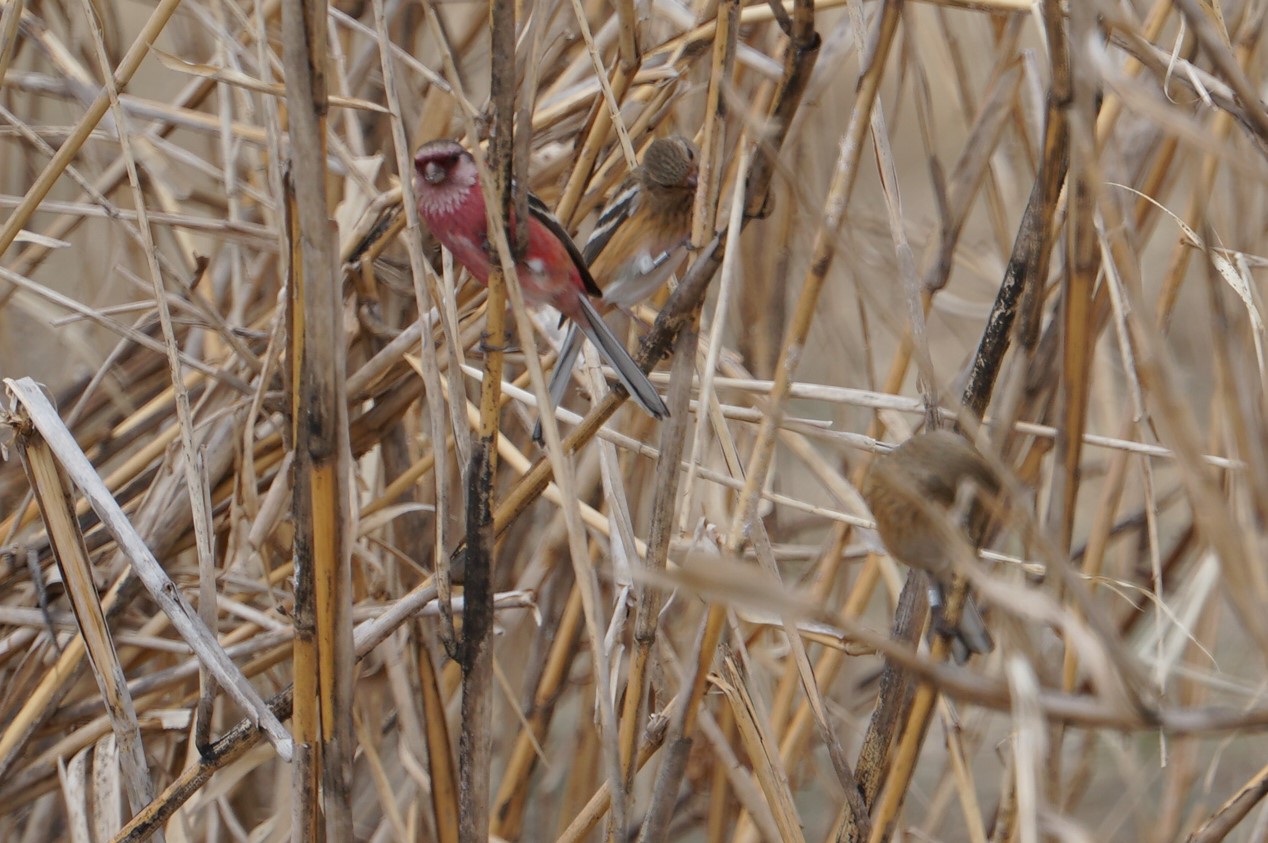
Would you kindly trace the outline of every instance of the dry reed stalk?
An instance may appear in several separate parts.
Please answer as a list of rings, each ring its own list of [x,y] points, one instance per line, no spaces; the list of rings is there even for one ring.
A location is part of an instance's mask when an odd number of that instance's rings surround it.
[[[298,177],[300,173],[321,172],[327,156],[327,112],[329,104],[325,70],[327,58],[326,4],[295,1],[282,4],[283,57],[290,145],[284,188],[288,242],[289,297],[287,314],[292,390],[291,422],[296,452],[293,503],[295,526],[295,732],[299,750],[292,779],[292,834],[294,839],[351,838],[352,695],[353,679],[348,494],[348,431],[340,319],[324,179]]]
[[[744,674],[733,658],[724,655],[721,682],[721,689],[730,703],[742,744],[752,764],[766,802],[771,808],[780,839],[792,843],[804,840],[789,786],[787,774],[779,760],[778,749],[769,733],[769,728],[755,702]]]

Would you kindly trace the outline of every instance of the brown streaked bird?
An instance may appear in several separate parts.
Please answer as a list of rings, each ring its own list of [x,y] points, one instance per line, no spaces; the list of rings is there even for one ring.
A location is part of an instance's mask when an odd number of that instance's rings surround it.
[[[982,499],[995,496],[999,489],[999,479],[976,448],[966,438],[947,430],[934,430],[913,436],[893,450],[874,459],[860,489],[876,521],[878,534],[891,556],[907,565],[931,574],[930,602],[937,623],[953,570],[952,555],[947,545],[947,527],[963,530],[963,526],[946,524],[962,487],[969,484],[979,511],[989,510]],[[963,663],[971,653],[988,653],[994,645],[972,600],[967,600],[957,629],[949,631],[955,660]]]
[[[629,308],[650,297],[681,263],[690,235],[693,205],[698,176],[698,152],[689,139],[678,135],[655,139],[646,149],[641,166],[632,173],[605,206],[581,252],[602,292],[605,311],[614,307]],[[567,333],[549,384],[552,408],[561,402],[580,348],[580,336],[572,326]],[[540,423],[533,433],[540,442]]]

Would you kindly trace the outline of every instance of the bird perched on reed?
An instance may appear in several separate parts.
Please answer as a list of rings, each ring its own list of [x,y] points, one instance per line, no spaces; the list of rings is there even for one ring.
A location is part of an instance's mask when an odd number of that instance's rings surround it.
[[[598,349],[633,399],[656,419],[668,416],[668,410],[659,394],[603,320],[590,298],[602,295],[583,257],[560,223],[537,197],[530,194],[527,246],[515,267],[526,302],[538,305],[550,305],[567,317]],[[445,246],[479,283],[486,284],[495,257],[487,232],[486,204],[473,155],[453,140],[438,140],[423,145],[415,155],[414,187],[420,217],[440,243]],[[512,242],[518,221],[511,219]]]
[[[650,297],[665,282],[682,261],[690,235],[693,203],[698,176],[698,152],[689,139],[677,135],[655,139],[644,153],[642,164],[630,175],[605,206],[581,253],[603,292],[604,311],[614,307],[629,308]],[[561,402],[581,345],[575,323],[567,331],[549,386],[552,408]],[[540,440],[540,422],[534,430],[534,438]]]
[[[1000,486],[998,477],[977,449],[965,438],[948,430],[935,430],[915,435],[893,450],[874,459],[860,489],[875,519],[877,532],[889,553],[897,560],[931,575],[930,601],[937,628],[953,569],[949,530],[965,530],[963,523],[949,523],[958,503],[972,500],[976,505],[968,508],[977,512],[968,534],[981,534],[976,521],[991,512]],[[988,653],[994,644],[972,600],[966,600],[957,628],[939,631],[950,636],[956,661],[964,662],[971,653]]]

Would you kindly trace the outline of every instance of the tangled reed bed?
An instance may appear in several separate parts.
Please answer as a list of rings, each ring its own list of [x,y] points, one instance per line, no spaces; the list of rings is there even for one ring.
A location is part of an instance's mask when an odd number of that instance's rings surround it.
[[[0,269],[8,460],[0,470],[0,840],[818,840],[1259,839],[1264,813],[1262,654],[1268,653],[1263,525],[1268,499],[1261,274],[1267,129],[1259,5],[1178,0],[1131,3],[916,2],[411,4],[163,1],[152,7],[7,2],[0,17],[6,169]],[[593,368],[541,448],[528,437],[558,334],[550,314],[527,314],[513,288],[466,286],[401,202],[412,149],[434,137],[484,137],[495,184],[514,173],[582,234],[651,135],[692,135],[703,151],[690,266],[633,331],[673,414],[660,424],[624,408]],[[923,642],[924,584],[882,553],[856,489],[872,453],[938,415],[972,430],[1006,478],[1013,516],[965,575],[986,606],[997,649],[960,667]]]

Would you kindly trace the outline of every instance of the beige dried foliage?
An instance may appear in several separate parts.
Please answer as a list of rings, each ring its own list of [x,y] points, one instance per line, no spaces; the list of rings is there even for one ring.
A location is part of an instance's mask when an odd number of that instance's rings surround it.
[[[697,3],[584,0],[515,4],[514,55],[492,55],[486,3],[334,2],[324,24],[328,112],[305,123],[286,94],[281,2],[7,3],[0,12],[0,377],[6,378],[0,494],[0,841],[300,839],[324,822],[330,839],[460,841],[484,826],[461,815],[482,804],[491,840],[552,840],[1250,840],[1262,837],[1268,577],[1268,444],[1263,267],[1268,259],[1268,120],[1261,6],[1240,0]],[[664,354],[651,375],[674,414],[657,424],[582,375],[538,447],[529,436],[560,337],[554,313],[497,312],[512,341],[490,350],[488,300],[408,213],[412,148],[429,139],[481,135],[514,113],[519,174],[581,237],[651,137],[682,132],[703,150],[693,250],[677,290],[611,323]],[[957,666],[925,628],[924,582],[885,555],[857,490],[869,459],[934,418],[972,433],[1009,501],[979,555],[958,541],[948,613],[975,591],[997,649]],[[493,432],[492,667],[478,682],[450,658],[463,631],[468,461]],[[319,546],[317,600],[295,603],[296,540]],[[299,454],[317,430],[294,425],[345,418],[347,454]],[[299,354],[348,379],[295,396]],[[338,277],[286,288],[295,267],[318,272],[324,255]],[[282,190],[288,155],[311,162]],[[295,337],[321,323],[343,343]],[[458,751],[470,739],[487,740],[487,756]],[[517,94],[493,103],[491,79]]]

